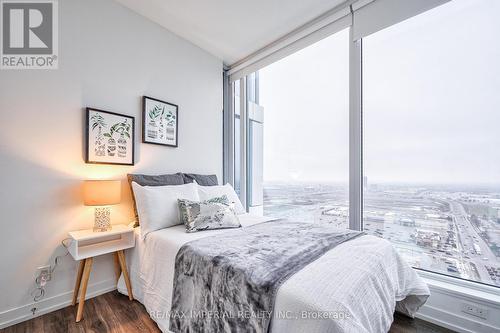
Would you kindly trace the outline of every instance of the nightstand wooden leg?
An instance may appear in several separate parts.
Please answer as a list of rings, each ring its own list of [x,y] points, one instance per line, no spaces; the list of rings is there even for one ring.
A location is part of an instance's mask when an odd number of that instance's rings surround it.
[[[128,270],[127,270],[125,257],[124,252],[125,251],[121,250],[116,252],[118,256],[119,262],[123,273],[126,286],[130,301],[131,300],[133,300],[133,295],[131,285],[129,278]]]
[[[86,294],[87,287],[90,274],[93,260],[93,258],[89,258],[85,259],[85,264],[83,272],[82,281],[83,282],[81,287],[80,298],[77,311],[76,322],[79,322],[82,318],[84,305]]]
[[[116,253],[113,253],[114,265],[116,280],[116,284],[118,281],[121,273],[121,269],[117,252],[115,252]]]
[[[72,303],[73,306],[76,305],[77,300],[81,281],[85,263],[85,260],[80,260],[77,273],[76,279],[73,296]]]

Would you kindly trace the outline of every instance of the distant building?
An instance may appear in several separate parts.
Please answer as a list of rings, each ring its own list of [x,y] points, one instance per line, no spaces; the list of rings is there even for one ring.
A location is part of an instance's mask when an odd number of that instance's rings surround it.
[[[415,225],[415,220],[408,218],[400,218],[399,220],[399,224],[403,226],[407,226],[414,227]]]
[[[417,229],[415,235],[416,244],[419,246],[425,247],[436,248],[439,244],[441,240],[439,233],[433,231],[420,229]]]

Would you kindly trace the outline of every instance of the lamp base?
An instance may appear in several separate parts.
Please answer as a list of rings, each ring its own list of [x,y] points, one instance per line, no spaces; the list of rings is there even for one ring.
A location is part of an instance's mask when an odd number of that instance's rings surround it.
[[[110,221],[110,208],[108,207],[103,207],[101,208],[95,208],[95,218],[93,230],[95,232],[103,232],[111,230],[112,228]]]

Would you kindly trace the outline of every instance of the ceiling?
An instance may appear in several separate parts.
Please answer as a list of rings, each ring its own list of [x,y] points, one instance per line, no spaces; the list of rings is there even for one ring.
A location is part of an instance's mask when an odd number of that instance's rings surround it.
[[[221,59],[227,65],[231,65],[302,25],[344,2],[346,0],[115,0],[120,3],[184,38]]]

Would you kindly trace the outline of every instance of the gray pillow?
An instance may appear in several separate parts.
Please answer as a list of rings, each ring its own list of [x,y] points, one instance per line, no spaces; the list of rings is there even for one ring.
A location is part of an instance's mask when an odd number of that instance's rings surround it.
[[[135,182],[142,186],[154,186],[177,185],[181,185],[185,184],[183,175],[179,173],[174,174],[153,175],[137,174],[127,174],[129,183]]]
[[[183,173],[184,180],[184,184],[191,183],[194,181],[200,185],[205,186],[214,186],[218,185],[218,180],[216,174],[210,175],[193,174],[189,173]]]
[[[179,208],[182,221],[185,223],[186,228],[186,232],[190,233],[199,231],[208,230],[230,228],[237,228],[241,227],[240,222],[232,205],[228,203],[228,198],[224,195],[223,196],[199,202],[183,199],[178,199]]]
[[[180,172],[175,174],[154,175],[136,174],[128,174],[127,176],[132,195],[133,203],[135,218],[135,226],[139,226],[139,220],[134,193],[132,187],[132,182],[136,182],[138,184],[142,186],[155,186],[178,185],[184,185],[184,180],[183,176]]]

